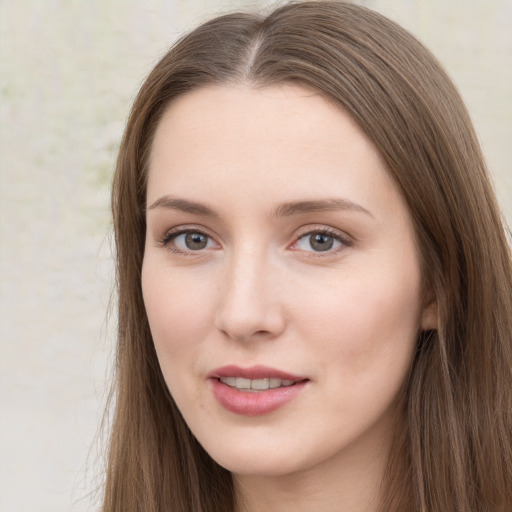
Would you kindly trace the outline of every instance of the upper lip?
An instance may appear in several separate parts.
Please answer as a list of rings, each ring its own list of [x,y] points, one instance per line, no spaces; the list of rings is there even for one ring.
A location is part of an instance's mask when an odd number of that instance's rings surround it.
[[[272,378],[284,380],[290,380],[296,382],[306,380],[306,378],[302,376],[296,375],[273,368],[261,365],[257,365],[245,368],[234,365],[228,365],[226,366],[220,367],[208,373],[207,377],[210,378],[217,379],[221,377],[240,377],[253,380],[256,379]]]

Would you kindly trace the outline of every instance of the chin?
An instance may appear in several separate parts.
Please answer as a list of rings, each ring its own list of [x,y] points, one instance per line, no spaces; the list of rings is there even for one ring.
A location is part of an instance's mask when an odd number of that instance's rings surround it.
[[[251,476],[280,477],[308,469],[300,464],[294,464],[291,460],[283,461],[279,459],[275,459],[272,455],[268,455],[262,459],[261,454],[259,458],[244,457],[239,455],[234,457],[230,456],[219,459],[214,459],[220,465],[235,475],[246,476]]]
[[[286,443],[286,440],[276,440],[264,443],[255,439],[249,440],[245,437],[239,441],[234,441],[232,437],[227,443],[220,443],[214,440],[209,446],[202,445],[215,462],[235,475],[271,476],[278,477],[309,469],[319,463],[322,457],[319,453],[314,454],[304,451],[304,443]]]

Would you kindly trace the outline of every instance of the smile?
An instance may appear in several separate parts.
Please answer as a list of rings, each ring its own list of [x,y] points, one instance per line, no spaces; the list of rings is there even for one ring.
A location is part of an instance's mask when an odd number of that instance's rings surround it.
[[[220,377],[219,381],[225,384],[240,391],[249,392],[255,392],[284,387],[288,387],[296,384],[296,381],[286,379],[272,378],[250,379],[242,377]]]
[[[309,379],[303,376],[295,375],[272,368],[258,365],[248,368],[243,368],[238,366],[230,365],[214,370],[208,374],[208,381],[214,396],[219,404],[228,411],[237,415],[256,416],[268,414],[278,410],[296,399],[308,388],[311,383]]]

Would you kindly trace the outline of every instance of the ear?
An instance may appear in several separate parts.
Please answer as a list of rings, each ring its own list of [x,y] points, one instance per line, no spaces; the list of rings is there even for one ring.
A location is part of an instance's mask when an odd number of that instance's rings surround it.
[[[421,321],[421,331],[438,330],[438,309],[436,300],[433,299],[425,305],[422,312]]]

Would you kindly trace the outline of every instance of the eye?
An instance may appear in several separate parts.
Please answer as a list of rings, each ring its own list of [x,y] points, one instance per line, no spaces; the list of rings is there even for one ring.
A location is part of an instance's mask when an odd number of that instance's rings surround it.
[[[350,242],[339,235],[326,230],[315,230],[317,231],[312,231],[300,237],[291,248],[304,251],[320,253],[331,252],[335,252],[342,247],[351,245]]]
[[[197,252],[209,249],[214,249],[218,248],[218,244],[208,235],[198,230],[182,230],[168,233],[162,243],[162,245],[169,247],[173,251],[179,253]]]

